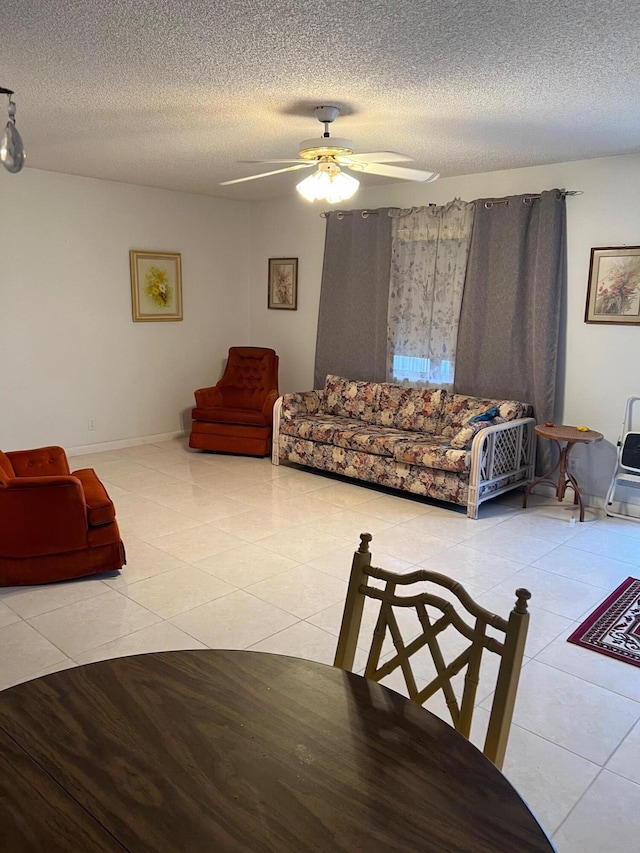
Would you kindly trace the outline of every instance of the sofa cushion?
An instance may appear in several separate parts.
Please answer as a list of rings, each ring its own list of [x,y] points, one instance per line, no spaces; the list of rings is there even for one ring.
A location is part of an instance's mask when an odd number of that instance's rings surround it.
[[[445,437],[434,435],[428,435],[423,440],[409,441],[397,445],[394,452],[394,461],[415,465],[461,473],[469,470],[470,464],[470,454],[468,450],[452,448]]]
[[[529,416],[532,410],[528,404],[517,401],[509,401],[479,398],[466,395],[453,394],[446,396],[443,408],[441,426],[438,432],[448,438],[453,438],[469,421],[476,422],[485,415],[490,419],[499,418],[498,423]],[[494,411],[497,407],[497,412],[494,416]],[[487,420],[484,425],[489,425]]]
[[[346,449],[363,451],[373,455],[392,457],[397,443],[407,441],[407,433],[400,430],[391,430],[371,425],[365,425],[353,419],[334,416],[319,415],[315,416],[303,417],[280,423],[280,433],[302,439],[327,444]]]
[[[375,421],[377,425],[415,432],[437,433],[440,423],[445,393],[440,389],[424,389],[407,387],[389,383],[380,383]]]
[[[465,449],[470,449],[475,435],[483,429],[487,427],[500,424],[505,422],[505,418],[495,417],[491,418],[467,422],[450,440],[450,445],[452,448]]]
[[[334,435],[333,444],[346,449],[365,452],[372,455],[393,458],[397,447],[411,440],[406,431],[373,426],[363,427],[357,430],[350,430],[338,432]]]
[[[362,422],[347,417],[329,416],[325,414],[302,416],[288,420],[280,420],[280,432],[292,436],[307,440],[331,444],[335,444],[336,435],[350,431],[354,432],[362,429]]]
[[[353,418],[368,423],[373,423],[378,406],[379,384],[370,382],[348,380],[331,374],[326,377],[325,387],[326,399],[325,405],[327,414]]]

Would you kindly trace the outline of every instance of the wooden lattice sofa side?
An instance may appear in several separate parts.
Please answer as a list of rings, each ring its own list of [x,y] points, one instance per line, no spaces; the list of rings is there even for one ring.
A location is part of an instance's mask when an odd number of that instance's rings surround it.
[[[473,519],[477,518],[479,505],[485,500],[514,488],[516,484],[525,486],[532,482],[534,476],[536,443],[535,439],[534,428],[536,422],[534,418],[524,418],[489,427],[483,429],[474,437],[471,450],[469,489],[467,505],[467,516]]]

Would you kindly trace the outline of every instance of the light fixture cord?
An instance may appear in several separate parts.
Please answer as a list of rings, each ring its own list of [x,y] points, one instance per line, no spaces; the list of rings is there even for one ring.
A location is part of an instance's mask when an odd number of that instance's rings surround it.
[[[9,101],[8,114],[11,121],[15,126],[15,121],[16,105],[12,97],[14,95],[14,91],[0,86],[0,94],[6,94]]]

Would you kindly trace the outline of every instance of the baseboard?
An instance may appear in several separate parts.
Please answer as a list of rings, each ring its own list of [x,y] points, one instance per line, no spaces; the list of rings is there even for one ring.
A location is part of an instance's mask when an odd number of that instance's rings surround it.
[[[73,456],[84,455],[90,453],[96,453],[128,447],[147,444],[151,444],[183,437],[188,433],[183,430],[173,432],[143,436],[113,441],[79,446],[65,449],[67,456]]]
[[[585,507],[591,507],[600,509],[604,509],[605,501],[605,496],[592,495],[581,492],[582,500]],[[555,490],[551,485],[539,484],[533,488],[531,494],[536,494],[551,497],[555,497]],[[573,489],[567,488],[564,501],[566,503],[573,503]]]

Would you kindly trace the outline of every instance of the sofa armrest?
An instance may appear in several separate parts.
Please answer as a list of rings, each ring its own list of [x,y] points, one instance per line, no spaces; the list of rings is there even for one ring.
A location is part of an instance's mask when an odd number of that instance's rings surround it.
[[[280,423],[282,419],[290,420],[298,416],[312,415],[325,411],[326,390],[312,390],[310,391],[284,394],[276,399],[273,409],[272,454],[272,464],[279,465],[279,439]]]
[[[486,427],[476,434],[472,442],[471,451],[468,505],[468,516],[476,519],[479,504],[488,497],[492,497],[518,485],[527,485],[533,480],[536,446],[534,428],[536,422],[534,418],[522,418]]]
[[[6,455],[10,460],[17,477],[33,477],[46,476],[69,475],[70,471],[65,451],[60,446],[50,446],[40,448],[18,451],[7,452]]]
[[[209,408],[222,406],[223,402],[221,390],[216,386],[208,387],[208,388],[199,389],[194,392],[196,407],[203,408]]]
[[[0,554],[10,558],[23,558],[45,554],[54,554],[87,548],[87,516],[83,489],[79,480],[71,476],[45,476],[41,477],[18,477],[10,480],[7,486],[0,489]]]
[[[289,420],[300,415],[308,415],[321,413],[325,410],[326,390],[312,390],[310,391],[284,394],[282,397],[282,416],[285,420]]]

